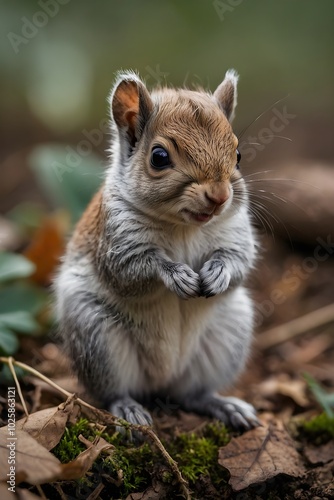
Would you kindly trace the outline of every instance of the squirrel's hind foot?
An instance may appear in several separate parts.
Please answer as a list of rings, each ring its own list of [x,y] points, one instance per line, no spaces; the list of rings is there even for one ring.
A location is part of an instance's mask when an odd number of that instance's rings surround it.
[[[217,394],[204,394],[186,398],[182,403],[183,408],[187,411],[191,411],[200,414],[215,418],[232,427],[239,430],[247,430],[262,425],[256,416],[256,412],[253,406],[240,399],[233,397],[224,397]]]
[[[142,425],[152,425],[153,422],[150,413],[139,403],[130,397],[122,397],[115,400],[109,405],[109,411],[115,416],[125,420],[131,424]]]

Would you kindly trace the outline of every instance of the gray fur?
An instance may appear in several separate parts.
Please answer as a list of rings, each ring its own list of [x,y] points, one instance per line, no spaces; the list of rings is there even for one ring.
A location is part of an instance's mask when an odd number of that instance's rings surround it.
[[[255,256],[255,242],[248,212],[247,195],[243,186],[239,198],[228,200],[222,213],[201,226],[171,224],[154,211],[159,209],[153,195],[145,205],[133,169],[143,144],[139,144],[133,157],[125,161],[126,152],[117,137],[127,137],[114,125],[115,137],[112,166],[108,171],[103,191],[103,202],[107,216],[103,225],[103,232],[94,253],[78,251],[74,244],[70,244],[55,284],[60,332],[65,350],[70,357],[81,381],[98,401],[117,415],[131,422],[150,424],[151,418],[140,402],[156,393],[169,397],[187,410],[207,414],[238,427],[247,428],[256,424],[255,413],[251,406],[234,398],[223,398],[215,393],[232,384],[246,363],[252,335],[253,317],[253,305],[242,283],[253,264]],[[146,124],[141,122],[142,134]]]

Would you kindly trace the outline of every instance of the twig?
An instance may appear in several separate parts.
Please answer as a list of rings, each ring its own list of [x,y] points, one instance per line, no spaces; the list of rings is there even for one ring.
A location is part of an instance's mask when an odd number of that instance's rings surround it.
[[[58,483],[54,482],[52,485],[57,491],[61,499],[62,500],[67,500],[67,496],[64,493],[61,487]]]
[[[315,328],[334,321],[334,304],[329,305],[319,309],[279,326],[270,329],[258,336],[257,343],[261,349],[268,349],[282,343],[292,339]]]
[[[187,500],[190,500],[191,498],[187,483],[180,471],[177,464],[167,451],[154,431],[148,426],[138,425],[130,423],[122,419],[116,417],[106,411],[98,409],[78,397],[75,401],[81,406],[91,411],[103,424],[121,426],[135,431],[139,431],[148,436],[154,443],[157,447],[172,470],[177,479],[183,494]],[[10,366],[14,365],[19,367],[41,379],[67,397],[74,397],[74,395],[64,389],[44,375],[39,372],[35,369],[24,363],[17,361],[12,358],[0,357],[0,361]],[[14,378],[19,390],[18,380],[17,380],[16,373]]]
[[[151,428],[146,426],[145,429],[142,429],[142,432],[150,437],[160,451],[163,456],[177,478],[181,486],[183,492],[186,497],[186,499],[190,499],[190,495],[189,491],[187,487],[187,483],[183,477],[178,467],[177,463],[169,454],[163,445],[158,437]]]
[[[95,500],[97,499],[104,488],[105,487],[103,483],[101,482],[87,498],[87,500]]]
[[[43,500],[47,500],[47,498],[44,493],[42,487],[40,485],[36,485],[36,489],[37,489],[40,495],[40,496]]]
[[[22,394],[21,387],[16,374],[14,366],[13,366],[15,363],[14,359],[12,357],[8,357],[8,365],[11,373],[14,379],[23,408],[25,413],[27,417],[29,416],[29,412],[28,412],[26,404]]]

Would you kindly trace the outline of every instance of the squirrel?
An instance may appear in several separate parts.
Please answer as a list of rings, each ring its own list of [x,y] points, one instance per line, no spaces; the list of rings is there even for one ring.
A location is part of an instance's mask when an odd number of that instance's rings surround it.
[[[94,197],[74,230],[55,281],[56,309],[61,340],[80,381],[96,400],[113,414],[135,424],[152,425],[152,418],[146,403],[158,396],[175,402],[181,409],[218,419],[235,428],[246,429],[260,425],[253,406],[235,397],[223,397],[219,393],[233,383],[245,366],[251,344],[253,324],[253,304],[243,283],[256,258],[256,240],[250,218],[246,185],[239,169],[240,156],[237,138],[232,131],[231,122],[236,107],[238,74],[230,69],[213,94],[202,90],[158,88],[150,92],[136,72],[119,72],[110,97],[112,140],[110,163],[102,187]]]

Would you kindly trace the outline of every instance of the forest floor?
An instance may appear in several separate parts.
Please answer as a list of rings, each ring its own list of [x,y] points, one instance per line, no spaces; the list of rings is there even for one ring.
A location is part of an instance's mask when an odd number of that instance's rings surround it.
[[[253,349],[247,368],[230,394],[244,399],[256,407],[262,426],[242,434],[200,416],[184,413],[168,401],[157,400],[153,413],[155,436],[147,432],[142,439],[129,439],[130,429],[120,434],[105,413],[97,412],[49,384],[50,379],[70,394],[77,393],[85,400],[84,395],[69,370],[67,361],[50,338],[22,337],[20,349],[15,359],[32,367],[37,372],[26,374],[20,383],[29,418],[24,418],[24,407],[16,389],[16,423],[17,443],[16,498],[46,498],[62,500],[76,498],[101,499],[124,498],[128,500],[188,498],[201,499],[334,499],[334,420],[323,413],[333,401],[334,373],[334,292],[332,282],[334,263],[330,255],[326,259],[326,250],[308,247],[292,248],[288,243],[263,236],[263,244],[266,250],[250,280],[249,285],[257,305],[257,324]],[[16,385],[12,382],[1,386],[1,426],[8,423],[7,387]],[[2,427],[1,471],[7,471],[6,439],[10,428]],[[1,499],[13,498],[5,481],[0,486]],[[42,374],[48,379],[42,380],[38,374]]]

